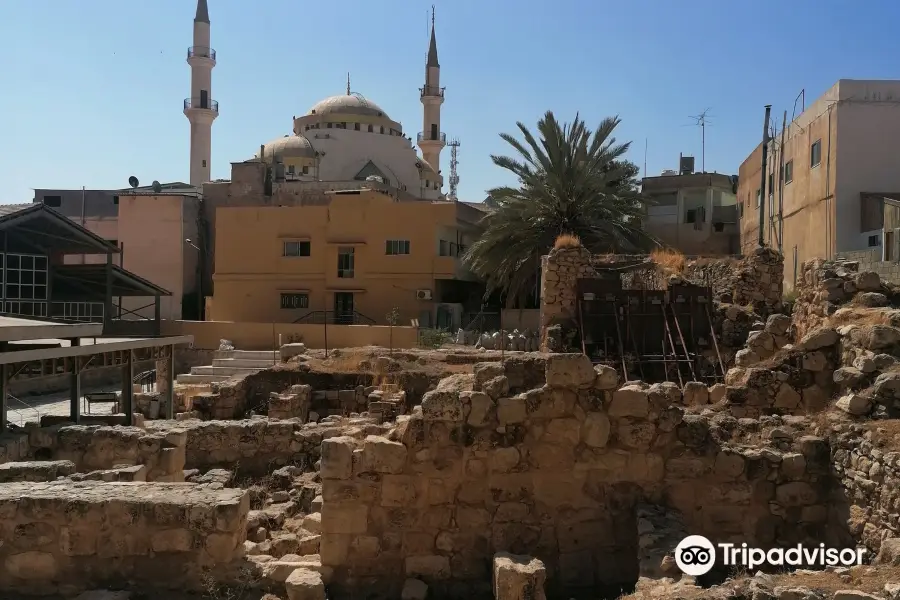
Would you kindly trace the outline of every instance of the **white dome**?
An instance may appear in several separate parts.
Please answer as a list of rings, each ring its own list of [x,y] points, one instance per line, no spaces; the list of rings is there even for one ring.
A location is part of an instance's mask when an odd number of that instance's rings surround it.
[[[339,95],[326,98],[318,102],[310,109],[309,114],[314,115],[343,114],[373,116],[389,118],[382,108],[373,102],[366,99],[361,94],[351,94]]]
[[[274,155],[284,158],[290,157],[301,158],[315,158],[315,150],[309,140],[304,135],[287,135],[265,144],[264,149],[265,157],[268,161]]]

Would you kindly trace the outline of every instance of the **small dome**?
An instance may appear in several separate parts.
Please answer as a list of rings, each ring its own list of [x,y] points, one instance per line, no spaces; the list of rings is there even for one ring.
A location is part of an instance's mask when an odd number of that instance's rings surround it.
[[[287,135],[270,142],[264,145],[265,159],[270,161],[274,155],[284,158],[315,158],[315,150],[309,140],[305,137],[301,135]]]
[[[373,116],[388,118],[388,116],[383,109],[373,102],[366,99],[361,94],[353,93],[354,94],[338,95],[323,99],[314,105],[309,111],[309,115],[343,114]]]

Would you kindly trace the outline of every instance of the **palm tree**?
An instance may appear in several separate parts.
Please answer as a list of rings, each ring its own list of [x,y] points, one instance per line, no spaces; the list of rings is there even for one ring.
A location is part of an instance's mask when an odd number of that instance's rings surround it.
[[[594,132],[588,129],[577,114],[572,124],[560,124],[549,110],[538,123],[538,140],[522,122],[516,123],[526,143],[504,133],[500,136],[518,152],[518,158],[491,155],[494,164],[515,174],[519,183],[518,187],[499,187],[488,191],[494,203],[493,210],[481,221],[486,231],[466,252],[464,259],[471,271],[486,282],[488,293],[499,290],[505,293],[508,305],[533,286],[541,256],[549,252],[558,237],[565,234],[577,236],[588,250],[595,252],[631,253],[646,250],[656,242],[640,228],[644,200],[638,190],[637,166],[623,158],[631,143],[618,144],[612,134],[620,121],[617,117],[605,118]]]

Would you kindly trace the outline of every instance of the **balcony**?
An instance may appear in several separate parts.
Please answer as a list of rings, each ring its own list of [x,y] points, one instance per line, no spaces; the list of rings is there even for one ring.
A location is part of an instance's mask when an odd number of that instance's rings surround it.
[[[214,61],[216,60],[216,51],[212,48],[200,46],[193,46],[188,48],[187,53],[187,58],[189,59],[197,57],[198,58],[205,58],[210,59]]]
[[[210,110],[218,114],[219,110],[219,104],[217,101],[213,100],[198,98],[186,98],[184,101],[184,110],[195,109],[201,109]]]
[[[436,135],[434,135],[430,132],[419,132],[417,135],[417,143],[421,145],[422,142],[438,141],[442,144],[446,144],[446,135],[444,132],[440,132]]]
[[[444,97],[445,87],[426,86],[420,89],[420,97]]]

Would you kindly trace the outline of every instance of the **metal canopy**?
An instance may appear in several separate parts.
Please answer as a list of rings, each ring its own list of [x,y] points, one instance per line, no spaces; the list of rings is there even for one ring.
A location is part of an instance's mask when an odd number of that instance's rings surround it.
[[[80,226],[71,220],[41,203],[0,206],[0,232],[6,233],[5,252],[15,252],[49,254],[53,251],[64,254],[103,254],[120,252],[117,247],[101,237]]]
[[[17,317],[0,316],[0,342],[9,342],[54,339],[63,339],[81,337],[99,337],[102,333],[103,323],[63,323],[51,321]]]
[[[54,278],[54,297],[61,299],[73,299],[102,302],[107,296],[107,268],[111,269],[112,286],[111,290],[112,296],[132,297],[137,296],[172,296],[171,292],[162,288],[139,276],[116,265],[96,264],[63,264],[54,266],[53,272]]]

